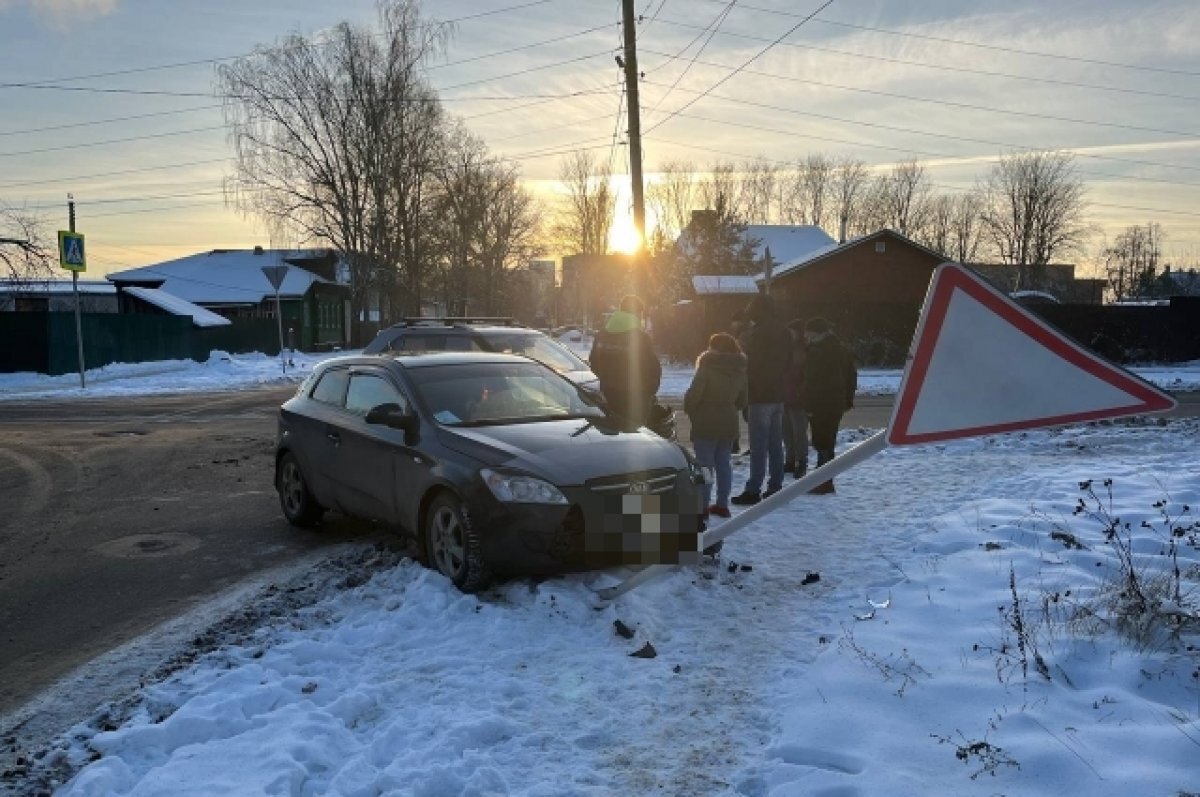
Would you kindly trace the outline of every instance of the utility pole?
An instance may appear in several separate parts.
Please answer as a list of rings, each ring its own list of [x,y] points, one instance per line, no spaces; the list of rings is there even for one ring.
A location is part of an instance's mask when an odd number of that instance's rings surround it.
[[[72,276],[76,332],[77,336],[77,347],[78,363],[81,389],[86,389],[84,351],[82,335],[81,318],[81,305],[78,287],[78,270],[72,269]],[[76,233],[76,223],[75,204],[72,194],[68,195],[69,232]]]
[[[646,237],[643,186],[639,91],[639,75],[636,51],[636,20],[633,0],[622,0],[624,47],[624,67],[626,84],[631,186],[634,222],[639,241],[637,250],[634,255],[633,274],[635,288],[639,287],[641,265],[644,260]]]

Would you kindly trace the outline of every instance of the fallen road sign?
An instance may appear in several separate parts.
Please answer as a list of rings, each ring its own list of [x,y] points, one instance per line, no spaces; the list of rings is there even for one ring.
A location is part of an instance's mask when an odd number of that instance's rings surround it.
[[[888,428],[888,442],[893,445],[907,445],[1145,413],[1172,410],[1175,399],[1124,369],[1101,358],[1063,335],[962,265],[947,262],[935,271]]]
[[[1137,414],[1169,411],[1177,405],[1173,397],[1124,369],[1088,351],[1036,317],[962,265],[947,262],[934,270],[889,427],[703,535],[701,550],[724,539],[786,503],[892,445],[908,445]],[[607,602],[676,568],[660,564],[642,569],[620,583],[595,591],[600,599]]]

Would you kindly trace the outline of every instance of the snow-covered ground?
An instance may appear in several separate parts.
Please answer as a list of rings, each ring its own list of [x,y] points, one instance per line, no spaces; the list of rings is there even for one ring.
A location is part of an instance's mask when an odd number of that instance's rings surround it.
[[[57,376],[35,373],[0,374],[0,401],[18,399],[107,397],[241,389],[300,381],[311,372],[312,367],[323,360],[356,352],[339,352],[323,354],[294,353],[286,359],[291,363],[285,368],[280,358],[259,353],[237,354],[213,351],[207,361],[173,360],[138,363],[119,363],[85,371],[86,388],[80,388],[78,373]]]
[[[1200,572],[1193,507],[1200,506],[1200,422],[1184,420],[1101,423],[886,451],[840,477],[836,496],[804,496],[728,539],[720,564],[676,571],[604,606],[591,589],[615,581],[613,573],[513,581],[477,597],[459,594],[444,579],[407,560],[380,568],[364,584],[330,589],[315,604],[214,652],[162,682],[148,684],[131,716],[105,729],[107,713],[80,727],[51,756],[84,764],[60,795],[336,794],[341,795],[962,795],[1179,795],[1200,790],[1200,622],[1196,618]],[[1084,622],[1090,609],[1103,619],[1122,557],[1105,535],[1104,513],[1121,519],[1139,572],[1167,573],[1168,515],[1176,527],[1182,595],[1159,612],[1190,612],[1192,618],[1136,641],[1110,625]],[[843,449],[865,438],[869,429],[842,432]],[[634,631],[629,640],[615,633],[617,620]],[[1079,484],[1092,479],[1098,505]],[[657,657],[634,657],[650,643]]]
[[[42,398],[74,398],[157,394],[241,389],[299,381],[307,375],[315,364],[328,358],[357,352],[341,352],[317,355],[296,352],[285,374],[279,358],[260,354],[232,354],[214,351],[209,360],[203,363],[187,360],[111,365],[88,371],[86,375],[87,388],[80,388],[78,374],[54,376],[32,373],[0,374],[0,401]],[[1134,366],[1131,370],[1160,387],[1174,391],[1200,391],[1200,362],[1166,366]],[[901,376],[901,370],[860,369],[858,392],[862,395],[888,395],[897,392]],[[664,368],[659,398],[681,400],[694,374],[694,365],[667,364]],[[575,352],[585,358],[590,350],[590,340],[581,342],[563,341]]]
[[[608,604],[598,603],[593,588],[615,583],[614,572],[509,582],[478,596],[462,596],[442,578],[407,560],[380,558],[365,578],[331,579],[312,603],[244,633],[73,729],[25,769],[32,795],[52,772],[71,774],[59,795],[337,794],[342,795],[864,795],[1180,795],[1200,792],[1200,549],[1200,421],[1135,419],[888,450],[839,477],[836,496],[803,496],[728,539],[720,562],[676,571]],[[275,357],[239,355],[198,364],[114,366],[94,374],[88,396],[227,389],[301,377],[317,359],[303,357],[285,378]],[[1180,584],[1142,612],[1115,612],[1118,578],[1131,564],[1141,583]],[[0,395],[25,397],[81,395],[72,377],[0,376]],[[1133,370],[1169,390],[1200,389],[1200,365]],[[895,392],[900,372],[862,372],[860,392]],[[691,368],[668,367],[662,394],[681,396],[691,379]],[[839,438],[843,451],[875,431],[849,428]],[[1151,614],[1162,621],[1147,631],[1138,620]],[[746,478],[745,460],[737,462],[735,486]]]

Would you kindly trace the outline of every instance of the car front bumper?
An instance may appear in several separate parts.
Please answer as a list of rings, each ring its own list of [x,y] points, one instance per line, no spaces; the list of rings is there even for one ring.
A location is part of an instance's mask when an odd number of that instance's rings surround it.
[[[487,563],[497,572],[508,574],[532,574],[601,569],[616,566],[696,563],[700,536],[704,529],[701,486],[693,484],[686,471],[680,471],[661,492],[631,493],[619,489],[620,485],[584,486],[560,488],[570,503],[563,505],[513,504],[500,502],[482,485],[469,502],[472,520],[480,534]]]

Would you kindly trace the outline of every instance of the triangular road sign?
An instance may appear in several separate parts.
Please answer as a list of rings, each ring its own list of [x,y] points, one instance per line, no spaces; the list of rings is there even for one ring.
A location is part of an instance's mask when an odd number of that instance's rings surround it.
[[[1172,409],[1177,404],[1170,395],[1071,341],[960,264],[946,263],[936,269],[924,307],[886,437],[892,445],[914,444]]]

